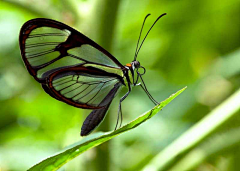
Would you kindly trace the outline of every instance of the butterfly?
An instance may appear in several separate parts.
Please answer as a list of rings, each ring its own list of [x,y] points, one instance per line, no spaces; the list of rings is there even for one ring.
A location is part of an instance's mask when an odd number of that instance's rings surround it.
[[[81,33],[69,26],[54,20],[42,18],[38,18],[27,21],[22,27],[20,32],[19,41],[22,58],[29,73],[41,84],[44,91],[52,97],[58,100],[66,103],[72,106],[85,109],[92,109],[92,112],[88,115],[83,124],[81,130],[81,136],[85,136],[92,132],[103,120],[113,99],[122,87],[126,85],[128,92],[120,99],[117,123],[115,129],[117,128],[120,115],[122,123],[122,115],[121,102],[127,97],[131,91],[133,86],[140,86],[146,93],[152,102],[156,105],[159,103],[150,95],[147,89],[142,77],[145,73],[145,69],[136,59],[140,49],[144,41],[152,28],[159,19],[167,13],[165,13],[159,16],[148,31],[141,44],[138,49],[139,42],[145,21],[150,14],[145,17],[140,33],[135,53],[134,60],[124,66],[113,56],[107,51],[96,43]]]

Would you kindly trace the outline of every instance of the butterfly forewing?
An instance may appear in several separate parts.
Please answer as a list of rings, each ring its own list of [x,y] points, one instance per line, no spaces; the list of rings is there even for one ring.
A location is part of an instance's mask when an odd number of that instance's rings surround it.
[[[20,46],[22,54],[23,59],[29,71],[34,77],[38,81],[43,80],[47,77],[53,72],[59,69],[89,63],[94,63],[121,69],[123,66],[109,53],[94,42],[79,32],[68,26],[62,23],[53,20],[45,19],[33,19],[24,24],[21,30],[20,35]]]

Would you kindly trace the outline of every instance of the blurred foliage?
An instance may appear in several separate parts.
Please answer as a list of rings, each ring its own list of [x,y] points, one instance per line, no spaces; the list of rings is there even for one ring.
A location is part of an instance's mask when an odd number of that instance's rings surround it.
[[[161,101],[177,90],[187,85],[188,89],[179,98],[175,100],[157,116],[139,127],[111,140],[109,146],[110,150],[109,165],[110,169],[129,171],[141,170],[145,167],[171,143],[232,95],[240,86],[240,0],[211,1],[203,0],[196,1],[184,0],[162,1],[147,0],[137,1],[121,0],[118,7],[118,11],[113,13],[116,17],[112,47],[105,47],[104,39],[97,42],[108,50],[123,64],[131,62],[133,58],[137,40],[143,19],[148,12],[152,14],[146,23],[143,35],[159,15],[165,12],[169,14],[159,21],[153,29],[143,46],[139,54],[138,59],[147,70],[144,79],[150,92],[157,100]],[[98,8],[102,8],[101,1],[107,7],[103,0],[28,0],[14,1],[0,0],[0,7],[0,128],[0,170],[25,170],[45,158],[82,139],[79,135],[81,125],[84,119],[90,111],[71,107],[52,98],[43,91],[38,83],[29,75],[22,62],[18,44],[18,34],[23,23],[30,19],[40,17],[56,19],[76,28],[94,40],[99,40],[99,27],[95,27],[95,23],[103,17],[108,18],[98,14]],[[238,109],[230,119],[226,120],[210,134],[179,158],[179,163],[173,163],[171,168],[190,168],[194,170],[214,171],[219,170],[239,170],[240,149],[239,140],[240,118]],[[128,122],[154,106],[140,88],[134,88],[131,94],[123,103],[124,123]],[[94,165],[99,159],[95,148],[84,153],[64,166],[62,170],[95,170]],[[119,98],[123,95],[124,91],[115,99],[107,117],[112,121],[110,130],[114,129]],[[208,152],[203,156],[203,150]],[[109,23],[105,22],[106,28]]]

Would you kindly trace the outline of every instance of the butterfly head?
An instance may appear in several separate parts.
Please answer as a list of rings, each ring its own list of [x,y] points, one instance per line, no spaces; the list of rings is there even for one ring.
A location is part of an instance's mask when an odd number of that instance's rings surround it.
[[[131,64],[134,70],[136,67],[136,69],[140,67],[140,62],[138,61],[135,61],[131,62]]]
[[[131,61],[131,66],[134,71],[136,70],[137,74],[139,74],[144,75],[146,71],[144,67],[140,65],[140,62],[136,60],[132,62]],[[143,69],[143,72],[140,71],[139,73],[139,70],[140,68]]]

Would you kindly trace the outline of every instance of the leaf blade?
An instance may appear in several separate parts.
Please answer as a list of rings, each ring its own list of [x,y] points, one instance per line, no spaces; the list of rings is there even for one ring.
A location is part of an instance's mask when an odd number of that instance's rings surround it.
[[[168,104],[175,98],[183,92],[187,87],[186,87],[171,95],[171,96],[149,111],[145,113],[136,119],[132,121],[118,129],[117,130],[105,133],[105,134],[95,138],[93,138],[85,142],[75,146],[63,152],[48,158],[30,168],[29,171],[36,171],[40,170],[49,171],[53,171],[58,169],[66,163],[79,155],[84,152],[105,142],[119,135],[136,127],[141,124],[155,115],[164,107]]]

